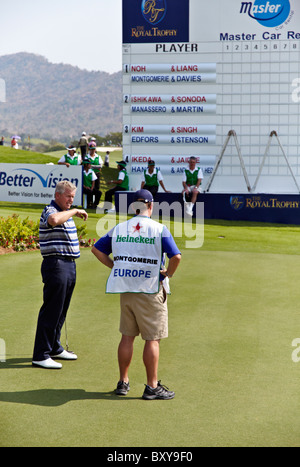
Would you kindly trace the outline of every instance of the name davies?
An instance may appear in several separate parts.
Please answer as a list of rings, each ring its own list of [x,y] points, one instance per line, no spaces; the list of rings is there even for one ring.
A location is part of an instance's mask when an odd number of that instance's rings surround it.
[[[279,200],[275,198],[271,198],[267,200],[263,200],[259,198],[253,197],[255,198],[246,198],[246,208],[252,208],[250,209],[261,208],[265,208],[294,209],[298,209],[299,207],[299,202],[295,201]]]
[[[155,243],[155,237],[141,237],[143,236],[136,237],[132,237],[129,235],[126,236],[118,235],[117,234],[116,243],[130,243],[147,244],[154,245]]]

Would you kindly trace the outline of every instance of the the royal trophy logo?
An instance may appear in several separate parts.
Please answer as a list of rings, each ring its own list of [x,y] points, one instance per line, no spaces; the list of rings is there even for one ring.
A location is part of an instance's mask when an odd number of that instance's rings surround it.
[[[156,25],[161,22],[164,18],[166,14],[167,10],[167,0],[142,0],[142,2],[141,7],[143,16],[147,22],[151,24],[152,25]]]

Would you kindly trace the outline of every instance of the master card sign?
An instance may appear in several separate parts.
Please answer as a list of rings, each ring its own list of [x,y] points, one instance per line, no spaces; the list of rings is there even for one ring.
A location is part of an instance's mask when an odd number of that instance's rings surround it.
[[[189,42],[189,0],[123,0],[123,43],[143,43],[178,42]]]

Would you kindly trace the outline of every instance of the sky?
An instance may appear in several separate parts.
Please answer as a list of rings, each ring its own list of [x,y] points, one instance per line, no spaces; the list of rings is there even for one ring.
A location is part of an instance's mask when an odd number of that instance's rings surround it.
[[[45,56],[50,62],[68,64],[91,71],[102,71],[110,73],[121,71],[122,67],[122,0],[0,0],[0,56],[22,52],[27,52]]]

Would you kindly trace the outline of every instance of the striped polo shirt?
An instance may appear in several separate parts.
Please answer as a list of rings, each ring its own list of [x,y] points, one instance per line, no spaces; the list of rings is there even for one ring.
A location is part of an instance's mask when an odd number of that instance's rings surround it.
[[[79,243],[78,239],[76,226],[72,217],[66,223],[53,227],[48,224],[48,219],[51,214],[62,211],[62,210],[53,199],[50,204],[44,208],[40,219],[39,232],[39,240],[41,253],[43,257],[59,255],[60,256],[65,256],[71,258],[78,258],[80,255]]]

